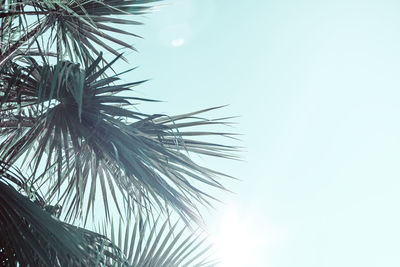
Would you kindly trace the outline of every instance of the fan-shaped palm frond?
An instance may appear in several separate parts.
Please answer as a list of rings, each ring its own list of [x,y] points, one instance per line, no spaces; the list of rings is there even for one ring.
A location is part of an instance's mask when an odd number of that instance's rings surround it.
[[[178,266],[215,266],[217,261],[213,256],[212,247],[208,241],[206,236],[200,231],[194,232],[186,227],[179,227],[179,220],[171,226],[171,221],[168,217],[163,221],[159,217],[156,221],[152,221],[144,219],[137,213],[133,222],[130,217],[125,224],[120,219],[118,229],[111,223],[111,239],[113,243],[118,245],[126,260],[126,264],[130,266],[150,267],[161,266],[167,266],[171,267]],[[106,228],[104,234],[108,234]]]
[[[53,217],[40,206],[40,201],[33,202],[27,197],[18,192],[14,187],[18,188],[23,182],[29,180],[23,176],[16,170],[7,165],[2,162],[0,172],[0,264],[4,266],[83,266],[108,266],[111,261],[118,262],[122,262],[121,254],[118,248],[111,243],[105,236],[71,225],[64,223]],[[40,198],[34,191],[32,194]]]
[[[116,85],[117,76],[102,78],[102,74],[111,66],[112,62],[103,68],[98,68],[101,56],[83,71],[79,65],[64,61],[52,66],[47,65],[39,66],[33,58],[29,67],[14,65],[11,71],[3,74],[3,95],[0,102],[9,107],[3,110],[1,126],[2,133],[6,136],[1,145],[0,151],[3,159],[10,162],[14,162],[28,151],[32,151],[32,166],[35,173],[42,161],[47,169],[54,166],[58,174],[58,178],[51,186],[50,198],[54,197],[64,184],[67,189],[61,196],[64,206],[70,198],[66,216],[72,220],[78,215],[78,211],[85,207],[87,212],[93,208],[97,181],[100,182],[107,217],[109,213],[107,195],[110,193],[118,209],[121,204],[116,195],[122,195],[121,199],[131,207],[138,206],[147,209],[154,204],[163,211],[166,204],[176,210],[182,217],[197,220],[196,203],[209,204],[210,196],[196,187],[194,181],[218,188],[225,189],[217,180],[218,173],[198,165],[185,154],[190,152],[226,158],[234,158],[230,153],[237,148],[193,139],[190,137],[213,135],[232,136],[228,133],[193,131],[183,131],[188,127],[219,124],[226,124],[225,119],[208,120],[195,117],[211,109],[171,117],[159,114],[147,115],[131,110],[129,101],[151,101],[153,100],[117,95],[144,81]],[[91,186],[84,202],[86,185]]]
[[[140,37],[131,32],[126,31],[115,25],[121,24],[140,25],[141,23],[135,20],[127,19],[125,15],[139,15],[147,13],[151,6],[147,5],[162,0],[135,0],[131,1],[121,0],[106,0],[102,1],[94,0],[70,0],[66,1],[54,0],[26,1],[10,0],[8,4],[3,4],[0,13],[0,32],[16,32],[14,27],[20,27],[21,22],[28,21],[33,22],[18,30],[21,34],[7,40],[7,44],[0,51],[0,66],[4,64],[17,49],[22,45],[27,42],[31,45],[40,36],[47,32],[46,38],[48,47],[55,45],[58,59],[62,59],[66,58],[83,62],[86,61],[90,62],[94,60],[92,53],[96,55],[100,54],[99,47],[103,48],[117,56],[119,54],[116,49],[109,44],[110,42],[126,48],[135,49],[132,45],[114,36],[116,34],[120,34]]]

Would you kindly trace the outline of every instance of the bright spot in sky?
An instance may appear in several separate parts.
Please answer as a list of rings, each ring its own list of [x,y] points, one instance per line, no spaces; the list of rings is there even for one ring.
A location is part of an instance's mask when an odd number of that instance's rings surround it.
[[[235,267],[254,266],[252,264],[257,256],[256,254],[257,248],[261,243],[263,238],[260,232],[257,233],[256,225],[251,225],[251,223],[246,222],[246,219],[239,216],[236,210],[232,209],[227,212],[222,220],[221,229],[218,234],[214,238],[214,242],[216,251],[216,255],[220,262],[220,267]]]
[[[184,40],[185,42],[184,38],[178,38],[171,41],[172,46],[178,47],[184,44]]]
[[[167,26],[161,28],[159,32],[159,39],[161,43],[167,46],[179,47],[183,45],[188,43],[191,39],[192,35],[192,30],[190,25],[185,23],[180,23],[176,24]]]

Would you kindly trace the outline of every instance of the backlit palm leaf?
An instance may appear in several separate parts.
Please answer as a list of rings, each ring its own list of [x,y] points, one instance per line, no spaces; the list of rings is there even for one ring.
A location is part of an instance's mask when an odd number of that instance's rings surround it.
[[[118,228],[114,228],[113,223],[111,226],[111,239],[121,250],[128,265],[133,266],[147,267],[164,266],[174,267],[175,266],[215,266],[217,262],[213,257],[211,247],[208,243],[206,237],[199,231],[196,233],[186,227],[179,227],[179,221],[172,225],[171,220],[167,219],[163,221],[159,218],[154,222],[144,219],[137,213],[134,220],[129,219],[125,224],[120,220]]]
[[[0,149],[3,160],[14,162],[32,148],[32,166],[35,173],[41,162],[48,168],[55,166],[58,178],[50,186],[49,199],[55,199],[61,187],[67,188],[59,200],[63,206],[68,205],[66,216],[68,220],[74,220],[82,208],[86,210],[86,215],[93,206],[96,193],[96,183],[100,183],[107,217],[109,213],[107,196],[113,199],[119,211],[122,202],[129,207],[137,206],[147,209],[156,206],[163,211],[166,204],[173,208],[185,219],[198,220],[196,203],[208,205],[211,197],[195,186],[198,182],[221,189],[225,189],[217,180],[218,173],[198,165],[188,157],[187,153],[191,152],[220,157],[235,158],[230,154],[237,148],[196,140],[191,137],[213,135],[232,136],[228,133],[193,131],[183,131],[188,127],[218,124],[226,124],[225,119],[209,120],[197,118],[196,115],[212,109],[171,117],[159,114],[147,115],[131,110],[129,101],[152,101],[147,99],[115,95],[126,91],[144,81],[116,85],[114,82],[118,80],[116,76],[100,78],[110,65],[103,68],[98,67],[100,57],[83,71],[79,65],[64,61],[54,66],[40,66],[31,58],[31,67],[14,66],[12,71],[3,75],[4,91],[1,100],[8,109],[3,111],[2,131],[5,137]],[[85,195],[87,185],[90,193]]]
[[[83,62],[86,61],[93,61],[93,54],[100,55],[99,47],[103,48],[115,55],[119,54],[116,50],[110,43],[116,44],[126,48],[134,49],[132,45],[114,36],[120,34],[139,37],[131,32],[122,30],[116,25],[121,24],[140,25],[141,23],[131,19],[127,19],[125,15],[139,15],[147,13],[151,6],[145,5],[160,1],[161,0],[135,0],[131,1],[121,0],[106,0],[102,1],[94,0],[46,0],[24,1],[12,0],[2,5],[0,12],[0,33],[9,32],[17,32],[14,27],[18,27],[24,21],[32,21],[34,22],[18,30],[22,35],[7,39],[7,45],[0,46],[0,66],[23,44],[27,42],[31,45],[40,36],[45,39],[49,48],[56,47],[57,57],[62,60],[64,58]]]
[[[122,262],[121,253],[107,238],[99,234],[71,225],[64,223],[53,217],[40,206],[40,201],[33,202],[27,197],[16,191],[15,187],[19,188],[20,182],[28,179],[20,176],[19,171],[8,167],[10,166],[1,163],[0,176],[0,264],[4,266],[75,266],[83,265],[86,266],[108,266],[111,261],[118,262]]]

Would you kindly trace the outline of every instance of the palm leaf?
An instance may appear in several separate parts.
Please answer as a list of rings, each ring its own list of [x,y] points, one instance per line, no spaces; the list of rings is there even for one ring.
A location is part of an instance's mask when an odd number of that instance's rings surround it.
[[[0,264],[10,266],[62,266],[97,265],[106,266],[109,261],[121,262],[122,260],[120,252],[106,237],[88,230],[64,223],[53,217],[43,205],[40,196],[34,203],[27,197],[18,192],[14,187],[18,188],[22,181],[29,180],[20,176],[20,172],[3,163],[2,162],[0,172]],[[104,254],[102,251],[102,247],[108,251]],[[98,260],[98,256],[103,253],[102,257]],[[33,194],[38,197],[37,193]]]
[[[111,238],[112,242],[118,245],[126,260],[125,264],[129,266],[151,267],[156,266],[214,266],[218,262],[212,258],[212,246],[208,244],[207,239],[201,231],[194,231],[189,229],[185,226],[181,227],[178,221],[172,225],[169,217],[163,220],[159,217],[156,221],[145,220],[140,214],[136,214],[135,219],[130,218],[124,223],[120,220],[117,228],[111,227]],[[107,231],[102,234],[106,235]]]
[[[219,107],[173,116],[162,114],[144,114],[135,109],[136,103],[153,100],[132,96],[132,88],[146,81],[121,83],[111,64],[124,57],[116,51],[120,48],[136,49],[123,36],[141,37],[120,28],[120,24],[137,25],[142,24],[126,15],[145,15],[157,0],[0,0],[0,264],[12,266],[213,266],[215,261],[209,259],[210,247],[193,232],[186,230],[191,221],[201,222],[197,204],[211,206],[215,198],[203,191],[207,186],[226,191],[220,180],[221,176],[230,176],[203,167],[189,157],[194,154],[233,159],[238,147],[208,141],[207,137],[222,137],[235,138],[235,134],[216,131],[203,131],[203,126],[229,125],[229,118],[204,119],[203,114]],[[106,217],[105,226],[111,221],[111,242],[106,236],[69,224],[88,220],[90,211],[94,219],[95,196],[101,196]],[[175,235],[179,222],[171,226],[170,211],[172,207],[187,225]],[[114,207],[119,213],[119,223],[115,230],[112,218]],[[103,58],[101,50],[105,50],[117,57],[110,62]],[[25,177],[19,169],[12,166],[24,166]],[[165,214],[167,220],[160,222]]]
[[[132,45],[112,35],[119,34],[140,37],[130,32],[121,30],[116,24],[121,24],[140,25],[141,23],[131,19],[126,18],[127,15],[140,15],[149,12],[152,3],[160,1],[156,0],[149,1],[143,0],[134,1],[110,0],[103,1],[93,0],[81,0],[61,1],[57,0],[47,1],[21,1],[14,0],[10,2],[11,8],[7,8],[0,11],[0,17],[2,22],[0,29],[3,32],[11,28],[7,22],[8,20],[19,21],[23,18],[28,21],[37,20],[37,26],[20,37],[11,47],[7,47],[0,56],[0,66],[9,59],[21,45],[27,42],[31,44],[35,41],[38,34],[42,35],[47,32],[45,36],[48,47],[56,47],[58,59],[62,60],[65,58],[72,60],[75,58],[82,62],[93,61],[93,54],[100,55],[99,47],[105,49],[116,56],[120,53],[110,43],[117,44],[124,48],[135,49]],[[119,18],[115,16],[124,16],[124,18]],[[8,42],[13,42],[9,38]]]
[[[233,136],[229,133],[194,131],[182,131],[183,129],[206,125],[227,124],[224,118],[213,120],[202,119],[194,116],[213,109],[171,117],[160,114],[150,115],[131,110],[131,101],[153,101],[148,99],[124,96],[117,94],[126,92],[144,81],[116,85],[117,76],[101,78],[103,73],[111,66],[112,62],[103,68],[97,66],[101,60],[100,56],[85,70],[80,69],[79,65],[63,61],[53,66],[45,65],[41,66],[31,57],[31,66],[26,67],[14,65],[13,70],[3,75],[4,91],[1,101],[5,106],[1,130],[4,135],[4,140],[0,149],[1,157],[10,162],[14,162],[32,148],[32,165],[35,174],[42,161],[48,170],[51,166],[57,169],[58,179],[49,185],[51,190],[47,198],[55,199],[61,187],[65,185],[67,189],[58,200],[63,206],[68,205],[66,217],[69,221],[76,219],[83,207],[87,207],[86,216],[93,204],[96,193],[94,178],[100,182],[107,218],[109,208],[106,199],[109,193],[118,209],[122,204],[132,208],[136,206],[149,210],[150,206],[156,206],[161,210],[165,210],[165,204],[173,208],[186,220],[199,220],[197,213],[196,203],[209,205],[209,200],[213,198],[194,185],[198,182],[224,190],[226,190],[218,180],[219,173],[203,167],[191,160],[187,153],[194,153],[226,158],[236,158],[232,153],[238,148],[229,146],[197,140],[192,138],[210,135]],[[85,196],[86,185],[91,185],[90,194]],[[121,202],[117,195],[125,196]]]

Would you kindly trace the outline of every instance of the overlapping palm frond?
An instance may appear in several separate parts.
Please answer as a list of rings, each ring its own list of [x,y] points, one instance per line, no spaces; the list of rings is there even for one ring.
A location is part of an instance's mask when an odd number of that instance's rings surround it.
[[[162,0],[106,0],[102,1],[94,0],[29,0],[25,1],[9,0],[8,3],[2,3],[0,13],[0,32],[2,37],[7,32],[12,33],[19,32],[19,35],[8,39],[6,44],[0,46],[0,66],[4,64],[21,45],[28,43],[29,46],[36,42],[38,36],[45,36],[48,48],[55,46],[58,60],[66,59],[83,62],[92,62],[96,56],[100,55],[99,48],[103,48],[116,56],[120,53],[110,43],[119,45],[125,48],[136,50],[132,45],[114,36],[118,34],[139,37],[134,33],[122,30],[117,24],[141,25],[137,20],[127,19],[126,15],[139,15],[147,13],[154,3]],[[34,20],[31,24],[16,30],[23,22]]]
[[[174,116],[141,113],[134,106],[140,102],[153,100],[133,96],[132,88],[146,81],[122,83],[117,72],[112,69],[114,62],[124,58],[117,50],[121,48],[135,49],[128,40],[119,36],[139,36],[120,27],[124,25],[140,25],[133,16],[145,14],[158,0],[0,0],[0,265],[23,266],[214,266],[215,261],[209,259],[210,247],[194,233],[185,231],[192,221],[201,223],[198,205],[211,206],[215,198],[206,191],[211,188],[226,190],[220,182],[220,176],[229,176],[201,166],[190,158],[193,154],[235,159],[238,147],[211,142],[215,136],[235,138],[232,133],[203,131],[203,126],[228,125],[231,118],[205,119],[204,113],[220,108],[216,107]],[[111,224],[111,240],[103,235],[75,226],[90,221],[90,211],[94,223],[100,197],[105,211],[105,230]],[[171,225],[170,214],[173,210],[187,225],[176,233],[179,223]],[[119,211],[118,235],[113,228],[114,208]],[[113,60],[103,57],[102,49],[117,57]],[[22,172],[13,167],[20,165]]]
[[[111,262],[121,263],[125,261],[122,256],[119,249],[115,246],[104,236],[88,230],[64,223],[53,217],[47,212],[40,196],[34,191],[29,192],[30,195],[37,198],[35,202],[31,201],[28,197],[18,192],[15,188],[20,189],[28,179],[21,174],[17,169],[12,168],[6,164],[1,162],[0,174],[0,264],[5,266],[110,266]]]
[[[142,218],[139,214],[135,214],[134,219],[131,217],[124,223],[120,220],[117,228],[111,223],[111,233],[107,233],[107,227],[104,231],[104,235],[109,234],[113,243],[118,245],[126,261],[125,263],[130,266],[150,267],[159,266],[167,266],[171,267],[180,266],[215,266],[218,262],[214,257],[212,248],[205,234],[201,231],[197,231],[189,230],[186,226],[180,227],[179,220],[171,226],[171,221],[168,217],[164,220],[159,218],[154,221]]]
[[[57,179],[50,182],[49,200],[57,197],[64,207],[68,206],[66,214],[67,220],[75,220],[81,210],[85,210],[85,217],[93,207],[98,181],[101,187],[106,216],[110,216],[107,195],[111,195],[118,209],[124,204],[129,207],[138,207],[148,210],[155,206],[161,210],[165,210],[165,205],[174,208],[183,218],[199,221],[196,203],[207,205],[213,198],[195,186],[197,182],[221,189],[226,189],[217,181],[219,173],[203,167],[191,160],[187,154],[191,152],[220,157],[233,158],[234,147],[192,139],[192,137],[212,135],[232,136],[228,133],[193,131],[183,131],[188,127],[228,123],[223,119],[207,120],[196,116],[211,109],[171,117],[159,114],[147,115],[132,110],[130,101],[153,101],[148,99],[124,96],[117,94],[126,92],[143,81],[121,84],[115,84],[117,76],[102,78],[102,74],[111,66],[112,62],[103,68],[98,68],[101,56],[84,70],[79,65],[64,61],[52,66],[46,65],[40,66],[31,58],[29,67],[14,65],[11,71],[3,74],[3,95],[0,102],[8,107],[2,111],[1,133],[5,136],[0,148],[1,158],[9,162],[14,162],[30,151],[32,156],[32,168],[36,174],[41,163],[45,165],[45,170],[53,168],[57,173]],[[66,188],[63,195],[57,195],[61,188]]]

